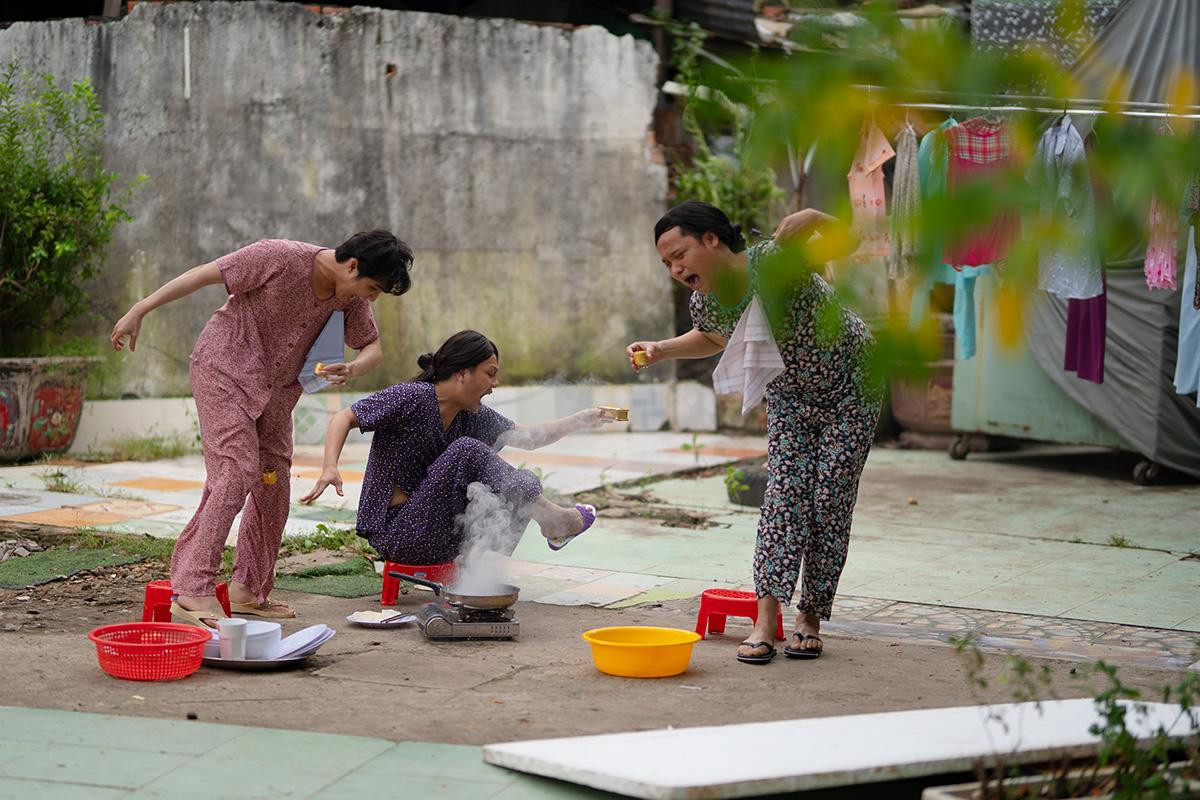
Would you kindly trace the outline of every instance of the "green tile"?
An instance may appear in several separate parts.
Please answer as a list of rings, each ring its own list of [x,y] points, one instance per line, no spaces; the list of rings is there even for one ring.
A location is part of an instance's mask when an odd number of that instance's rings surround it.
[[[247,727],[190,721],[102,715],[89,726],[57,737],[58,743],[102,747],[106,746],[138,751],[187,755],[201,755],[247,731]]]
[[[33,798],[40,800],[106,800],[110,798],[127,797],[129,793],[124,789],[112,788],[89,785],[53,782],[42,780],[30,780],[15,778],[0,777],[0,800],[29,800]]]
[[[733,584],[716,584],[706,581],[686,579],[675,579],[666,584],[606,606],[606,608],[617,609],[651,603],[658,603],[676,600],[684,600],[698,597],[705,590],[711,588],[734,588]]]
[[[4,731],[6,737],[23,741],[42,742],[52,742],[63,736],[68,736],[83,730],[101,719],[103,715],[57,710],[9,707],[0,707],[0,731]]]
[[[254,728],[214,748],[202,759],[196,759],[160,778],[145,785],[143,795],[202,800],[225,797],[274,799],[283,796],[306,796],[317,788],[328,785],[394,745],[390,742],[371,738],[292,731]]]
[[[22,741],[0,737],[0,765],[17,759],[29,752],[39,749],[45,745],[41,742]],[[6,729],[4,729],[5,734],[10,732]]]
[[[104,525],[95,526],[97,530],[108,532],[152,536],[158,538],[177,538],[185,526],[185,523],[175,523],[146,519],[130,520]]]
[[[610,800],[626,797],[573,783],[519,773],[513,783],[494,796],[495,800]]]
[[[401,774],[396,775],[391,783],[381,783],[376,778],[356,772],[341,779],[312,796],[314,800],[362,800],[380,795],[393,793],[397,796],[423,798],[436,798],[440,800],[484,800],[494,797],[506,784],[476,782],[450,777],[434,778]]]
[[[1196,588],[1200,581],[1200,562],[1180,560],[1124,585],[1114,585],[1111,591],[1100,597],[1065,611],[1064,616],[1083,619],[1097,619],[1130,625],[1163,628],[1183,628],[1183,623],[1200,613],[1200,592]]]
[[[133,789],[149,782],[187,763],[190,759],[184,755],[49,743],[15,760],[0,765],[0,775],[36,780],[52,774],[58,781]]]
[[[293,503],[290,507],[289,518],[315,521],[329,523],[341,523],[353,526],[356,521],[357,515],[356,509],[342,508],[333,508],[326,506],[297,504]]]
[[[405,794],[411,793],[406,780],[411,777],[439,780],[451,775],[454,780],[468,781],[473,784],[499,786],[505,785],[513,780],[514,772],[484,762],[481,749],[477,746],[455,745],[413,741],[395,743],[394,747],[376,756],[355,771],[355,776],[364,779],[377,786],[405,786]]]

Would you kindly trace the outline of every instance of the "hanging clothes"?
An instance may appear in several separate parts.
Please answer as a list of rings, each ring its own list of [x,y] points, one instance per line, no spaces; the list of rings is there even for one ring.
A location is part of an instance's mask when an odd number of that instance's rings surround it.
[[[1097,383],[1103,383],[1106,339],[1107,297],[1105,281],[1102,273],[1102,291],[1098,296],[1086,299],[1068,299],[1068,306],[1064,363],[1064,370],[1077,373],[1079,378]]]
[[[1197,230],[1194,226],[1189,228],[1187,239],[1187,251],[1180,308],[1179,334],[1174,381],[1176,391],[1181,394],[1189,394],[1200,390],[1200,311],[1193,305],[1192,298],[1199,291],[1197,287],[1200,283],[1197,279]]]
[[[861,237],[861,243],[853,257],[859,260],[887,257],[890,247],[882,166],[896,154],[872,116],[864,123],[857,152],[847,176],[853,216],[852,228]]]
[[[919,241],[917,258],[918,272],[922,279],[914,289],[909,315],[910,329],[919,328],[927,316],[931,291],[937,282],[955,285],[953,316],[959,357],[967,360],[976,354],[976,325],[974,293],[976,278],[989,270],[990,264],[956,270],[942,261],[943,240],[940,231],[935,230]],[[948,165],[948,143],[946,131],[958,123],[951,117],[924,136],[920,141],[917,157],[920,192],[923,204],[945,194]]]
[[[1012,152],[1010,135],[1004,123],[990,121],[982,117],[976,117],[947,130],[949,156],[947,190],[951,196],[972,186],[996,184],[1012,166]],[[953,267],[974,266],[1002,261],[1007,255],[1019,231],[1018,212],[1016,208],[1000,209],[988,223],[946,244],[942,259]]]
[[[1175,210],[1162,203],[1155,193],[1151,198],[1149,222],[1149,240],[1144,262],[1144,270],[1148,287],[1152,289],[1176,289],[1176,274],[1177,264],[1176,247],[1178,235],[1178,220]]]
[[[1200,174],[1192,176],[1184,201],[1184,216],[1190,226],[1200,225]],[[1200,311],[1200,281],[1195,281],[1194,295],[1192,297],[1193,308]],[[1184,293],[1185,301],[1189,294],[1185,289]]]
[[[895,169],[892,188],[891,249],[888,259],[888,278],[908,280],[913,273],[913,265],[917,258],[917,227],[919,220],[921,193],[918,160],[919,147],[917,133],[907,121],[897,140]]]
[[[1084,143],[1069,116],[1064,115],[1045,131],[1039,142],[1029,176],[1039,195],[1039,213],[1056,226],[1056,238],[1039,249],[1038,266],[1039,288],[1064,299],[1087,299],[1099,295],[1102,290],[1101,262],[1095,229],[1095,207],[1092,186],[1085,155]]]
[[[1180,307],[1179,333],[1174,381],[1176,391],[1181,394],[1190,394],[1200,390],[1200,311],[1193,306],[1192,298],[1200,283],[1197,279],[1197,247],[1196,240],[1197,230],[1194,226],[1189,229],[1187,239],[1187,250]]]

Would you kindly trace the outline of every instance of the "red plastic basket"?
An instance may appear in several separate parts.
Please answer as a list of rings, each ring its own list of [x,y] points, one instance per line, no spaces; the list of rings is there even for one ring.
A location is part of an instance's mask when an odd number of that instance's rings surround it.
[[[99,666],[108,674],[121,679],[144,681],[160,681],[180,679],[198,670],[202,661],[205,643],[210,640],[210,632],[197,626],[167,623],[135,622],[98,627],[89,633],[89,639],[96,644]]]

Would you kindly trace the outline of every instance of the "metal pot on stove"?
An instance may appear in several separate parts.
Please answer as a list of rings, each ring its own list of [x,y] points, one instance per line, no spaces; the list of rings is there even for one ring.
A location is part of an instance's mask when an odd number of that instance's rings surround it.
[[[457,585],[448,588],[440,583],[394,571],[389,573],[390,576],[429,588],[448,605],[459,608],[485,610],[509,608],[518,600],[519,587],[501,583],[496,594],[476,594],[467,592]]]

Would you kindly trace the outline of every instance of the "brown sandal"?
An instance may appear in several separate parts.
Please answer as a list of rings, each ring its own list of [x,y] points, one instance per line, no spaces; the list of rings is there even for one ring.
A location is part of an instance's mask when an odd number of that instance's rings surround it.
[[[296,612],[283,603],[278,603],[268,600],[262,604],[230,602],[231,613],[274,619],[288,619],[297,617]]]
[[[172,602],[170,608],[172,622],[196,626],[209,629],[216,629],[220,620],[228,618],[222,613],[216,613],[205,611],[194,611],[183,607],[177,602]]]

